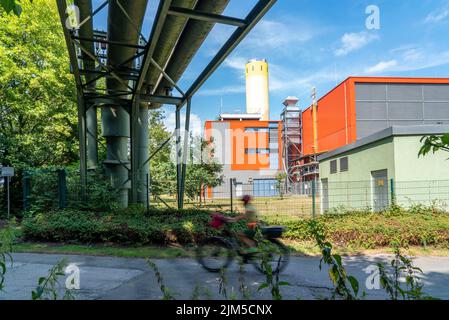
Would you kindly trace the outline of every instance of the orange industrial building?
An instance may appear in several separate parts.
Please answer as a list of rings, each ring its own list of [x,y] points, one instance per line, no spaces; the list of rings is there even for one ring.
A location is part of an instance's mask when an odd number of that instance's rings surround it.
[[[261,117],[251,114],[222,114],[219,121],[206,121],[204,136],[207,141],[212,141],[213,151],[213,156],[219,163],[223,164],[223,174],[225,178],[224,184],[217,188],[208,188],[208,198],[218,198],[222,195],[228,197],[230,179],[234,180],[236,197],[242,196],[243,192],[266,197],[277,195],[276,176],[282,169],[282,125],[280,121],[263,121],[256,118]]]
[[[349,77],[307,109],[302,112],[301,148],[302,155],[297,164],[299,180],[308,181],[318,178],[318,167],[317,156],[324,153],[352,143],[358,140],[392,126],[427,125],[431,124],[440,125],[449,124],[449,78],[401,78],[379,77]]]

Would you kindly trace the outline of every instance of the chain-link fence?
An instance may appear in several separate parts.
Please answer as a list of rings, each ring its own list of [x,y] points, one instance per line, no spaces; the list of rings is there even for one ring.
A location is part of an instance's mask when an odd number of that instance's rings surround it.
[[[311,181],[288,186],[275,181],[255,182],[243,184],[233,180],[225,181],[221,186],[211,187],[206,186],[200,181],[186,181],[184,204],[185,209],[197,208],[215,211],[226,211],[243,212],[244,208],[240,199],[245,195],[252,195],[253,203],[262,217],[282,217],[295,218],[325,214],[337,214],[352,211],[384,211],[395,205],[408,209],[427,207],[449,212],[449,180],[431,181],[395,181],[383,177],[365,181],[355,181],[329,182],[325,179],[321,181]],[[46,210],[61,208],[87,208],[93,210],[102,210],[114,207],[115,193],[101,172],[90,172],[87,190],[80,187],[78,170],[56,169],[48,170],[28,170],[23,172],[22,177],[23,194],[20,203],[24,210],[35,208]],[[177,181],[169,181],[149,181],[147,205],[159,208],[177,208]],[[3,202],[5,189],[0,180],[0,195]]]

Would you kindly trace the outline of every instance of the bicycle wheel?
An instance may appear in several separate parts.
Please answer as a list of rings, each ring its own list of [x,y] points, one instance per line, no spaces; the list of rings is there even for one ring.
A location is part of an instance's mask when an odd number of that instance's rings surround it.
[[[201,264],[203,268],[210,272],[220,272],[221,269],[226,268],[231,264],[233,257],[233,250],[232,246],[229,242],[222,238],[216,237],[212,237],[204,240],[197,248],[196,253],[197,257],[197,261]]]
[[[265,274],[267,267],[271,267],[272,273],[275,274],[282,272],[287,266],[289,262],[289,250],[283,243],[276,239],[266,239],[270,244],[269,246],[265,245],[265,250],[270,250],[264,265],[263,261],[263,254],[261,253],[255,254],[251,259],[252,263],[259,272]]]

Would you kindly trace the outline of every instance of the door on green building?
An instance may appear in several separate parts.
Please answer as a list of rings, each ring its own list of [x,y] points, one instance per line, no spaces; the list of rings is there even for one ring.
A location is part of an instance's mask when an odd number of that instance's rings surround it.
[[[372,180],[372,197],[373,203],[372,205],[375,212],[383,211],[388,208],[389,203],[388,198],[388,170],[381,170],[379,171],[375,171],[371,172]]]
[[[322,202],[322,211],[323,213],[329,210],[329,192],[328,179],[322,179],[321,181],[321,185],[322,191],[321,189],[322,196],[321,194]]]

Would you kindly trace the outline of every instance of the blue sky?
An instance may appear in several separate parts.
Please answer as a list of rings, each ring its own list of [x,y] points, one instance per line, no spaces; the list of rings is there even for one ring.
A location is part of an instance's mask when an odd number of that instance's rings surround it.
[[[222,100],[224,112],[245,111],[245,90],[244,67],[246,61],[252,58],[266,58],[270,65],[270,96],[271,118],[277,120],[283,108],[282,101],[289,95],[300,97],[300,107],[305,108],[311,104],[310,92],[314,85],[320,97],[349,76],[390,76],[449,77],[449,0],[320,0],[279,0],[274,7],[209,80],[192,100],[193,126],[198,134],[205,120],[217,118]],[[181,87],[187,88],[217,51],[234,29],[226,26],[216,26],[180,82]],[[225,15],[244,17],[257,0],[232,0]],[[368,16],[365,12],[369,4],[380,7],[380,30],[368,30],[364,24]],[[158,1],[150,1],[143,33],[148,34]],[[174,117],[172,108],[167,107],[167,127],[173,128]],[[101,22],[100,16],[96,25]]]

